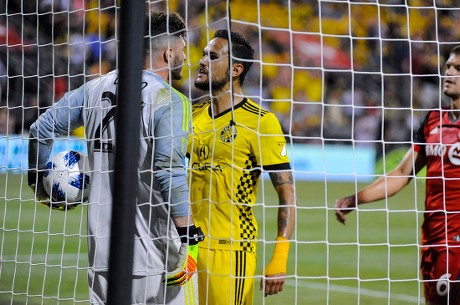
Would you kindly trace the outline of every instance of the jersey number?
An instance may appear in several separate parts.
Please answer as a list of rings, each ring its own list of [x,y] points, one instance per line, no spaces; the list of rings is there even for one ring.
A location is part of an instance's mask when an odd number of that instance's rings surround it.
[[[108,112],[103,119],[101,124],[97,128],[95,132],[95,151],[97,151],[109,153],[113,152],[113,148],[114,136],[107,138],[107,130],[110,123],[114,123],[114,119],[116,112],[116,107],[112,107]],[[106,101],[112,106],[116,106],[116,101],[117,99],[115,94],[109,91],[107,91],[102,93],[101,100],[102,102]],[[103,140],[104,134],[105,136]]]
[[[449,290],[449,279],[451,276],[451,274],[447,273],[442,276],[439,279],[436,285],[436,289],[439,296],[444,296],[448,294]]]

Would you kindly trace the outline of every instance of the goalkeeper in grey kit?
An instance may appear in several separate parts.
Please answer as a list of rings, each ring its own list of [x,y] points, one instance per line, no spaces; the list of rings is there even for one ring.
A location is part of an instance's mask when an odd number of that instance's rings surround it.
[[[176,304],[195,303],[195,289],[183,289],[185,282],[195,285],[196,277],[197,243],[203,239],[201,230],[195,227],[189,211],[189,190],[186,179],[185,156],[191,124],[191,105],[187,98],[169,85],[169,80],[182,78],[182,67],[186,58],[185,25],[181,17],[175,13],[151,12],[146,19],[145,58],[145,69],[142,79],[142,101],[134,101],[141,106],[140,154],[138,164],[138,184],[134,254],[132,302],[136,304]],[[111,190],[114,173],[115,131],[114,123],[117,99],[117,70],[88,82],[79,88],[69,92],[46,112],[31,126],[29,146],[29,170],[28,181],[38,200],[55,208],[43,188],[42,181],[43,170],[49,158],[54,138],[64,135],[81,126],[85,127],[91,171],[91,187],[88,202],[89,287],[91,304],[105,304],[108,282],[109,248],[112,204],[113,200]],[[187,295],[190,290],[194,295]]]

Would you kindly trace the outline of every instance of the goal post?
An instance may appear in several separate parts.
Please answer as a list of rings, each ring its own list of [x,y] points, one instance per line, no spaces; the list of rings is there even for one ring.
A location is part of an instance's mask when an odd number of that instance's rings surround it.
[[[297,199],[296,226],[291,242],[284,292],[265,298],[258,288],[264,267],[271,260],[276,236],[278,198],[267,173],[263,172],[253,210],[259,224],[257,273],[254,304],[345,304],[425,304],[422,276],[420,270],[421,230],[425,207],[425,170],[413,177],[412,182],[395,196],[360,207],[348,215],[345,227],[336,220],[334,206],[337,199],[354,193],[376,179],[384,177],[397,165],[414,142],[413,135],[430,109],[437,109],[448,103],[442,92],[444,65],[450,50],[460,42],[460,8],[455,0],[227,0],[148,0],[146,7],[179,12],[187,24],[187,56],[182,79],[172,85],[196,103],[207,99],[206,94],[193,87],[203,49],[217,29],[227,29],[230,21],[232,30],[241,32],[255,48],[255,60],[243,86],[244,95],[277,116],[287,140]],[[88,281],[87,202],[69,212],[55,211],[37,203],[27,183],[28,132],[31,124],[66,92],[121,66],[118,48],[121,21],[119,17],[120,0],[0,1],[0,304],[89,304]],[[53,154],[63,150],[86,151],[86,143],[81,129],[68,136],[56,138]]]

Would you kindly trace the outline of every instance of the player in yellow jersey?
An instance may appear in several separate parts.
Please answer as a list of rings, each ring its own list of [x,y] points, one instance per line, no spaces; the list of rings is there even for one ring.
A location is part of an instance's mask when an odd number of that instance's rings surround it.
[[[197,88],[210,92],[210,101],[193,106],[193,139],[189,141],[190,173],[190,192],[193,215],[196,225],[200,226],[206,236],[205,241],[199,244],[198,276],[200,304],[226,305],[233,304],[252,305],[256,272],[256,248],[258,228],[253,209],[255,203],[259,178],[262,171],[268,172],[279,199],[278,222],[278,231],[274,253],[270,263],[266,266],[260,286],[266,296],[282,291],[285,280],[290,238],[294,227],[295,217],[295,200],[293,180],[283,132],[276,116],[243,96],[241,86],[254,58],[254,50],[247,40],[239,33],[231,32],[230,39],[227,30],[218,30],[204,50],[195,84]],[[229,43],[232,47],[231,74],[230,80],[230,69]]]

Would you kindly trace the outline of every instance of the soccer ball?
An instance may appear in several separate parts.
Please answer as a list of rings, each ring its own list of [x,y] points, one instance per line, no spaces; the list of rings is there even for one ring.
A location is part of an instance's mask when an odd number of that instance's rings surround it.
[[[50,196],[51,204],[52,208],[65,209],[73,208],[87,199],[89,194],[89,189],[91,180],[89,174],[90,168],[87,156],[76,151],[63,151],[52,157],[51,161],[48,162],[43,177],[43,184],[46,191]]]

